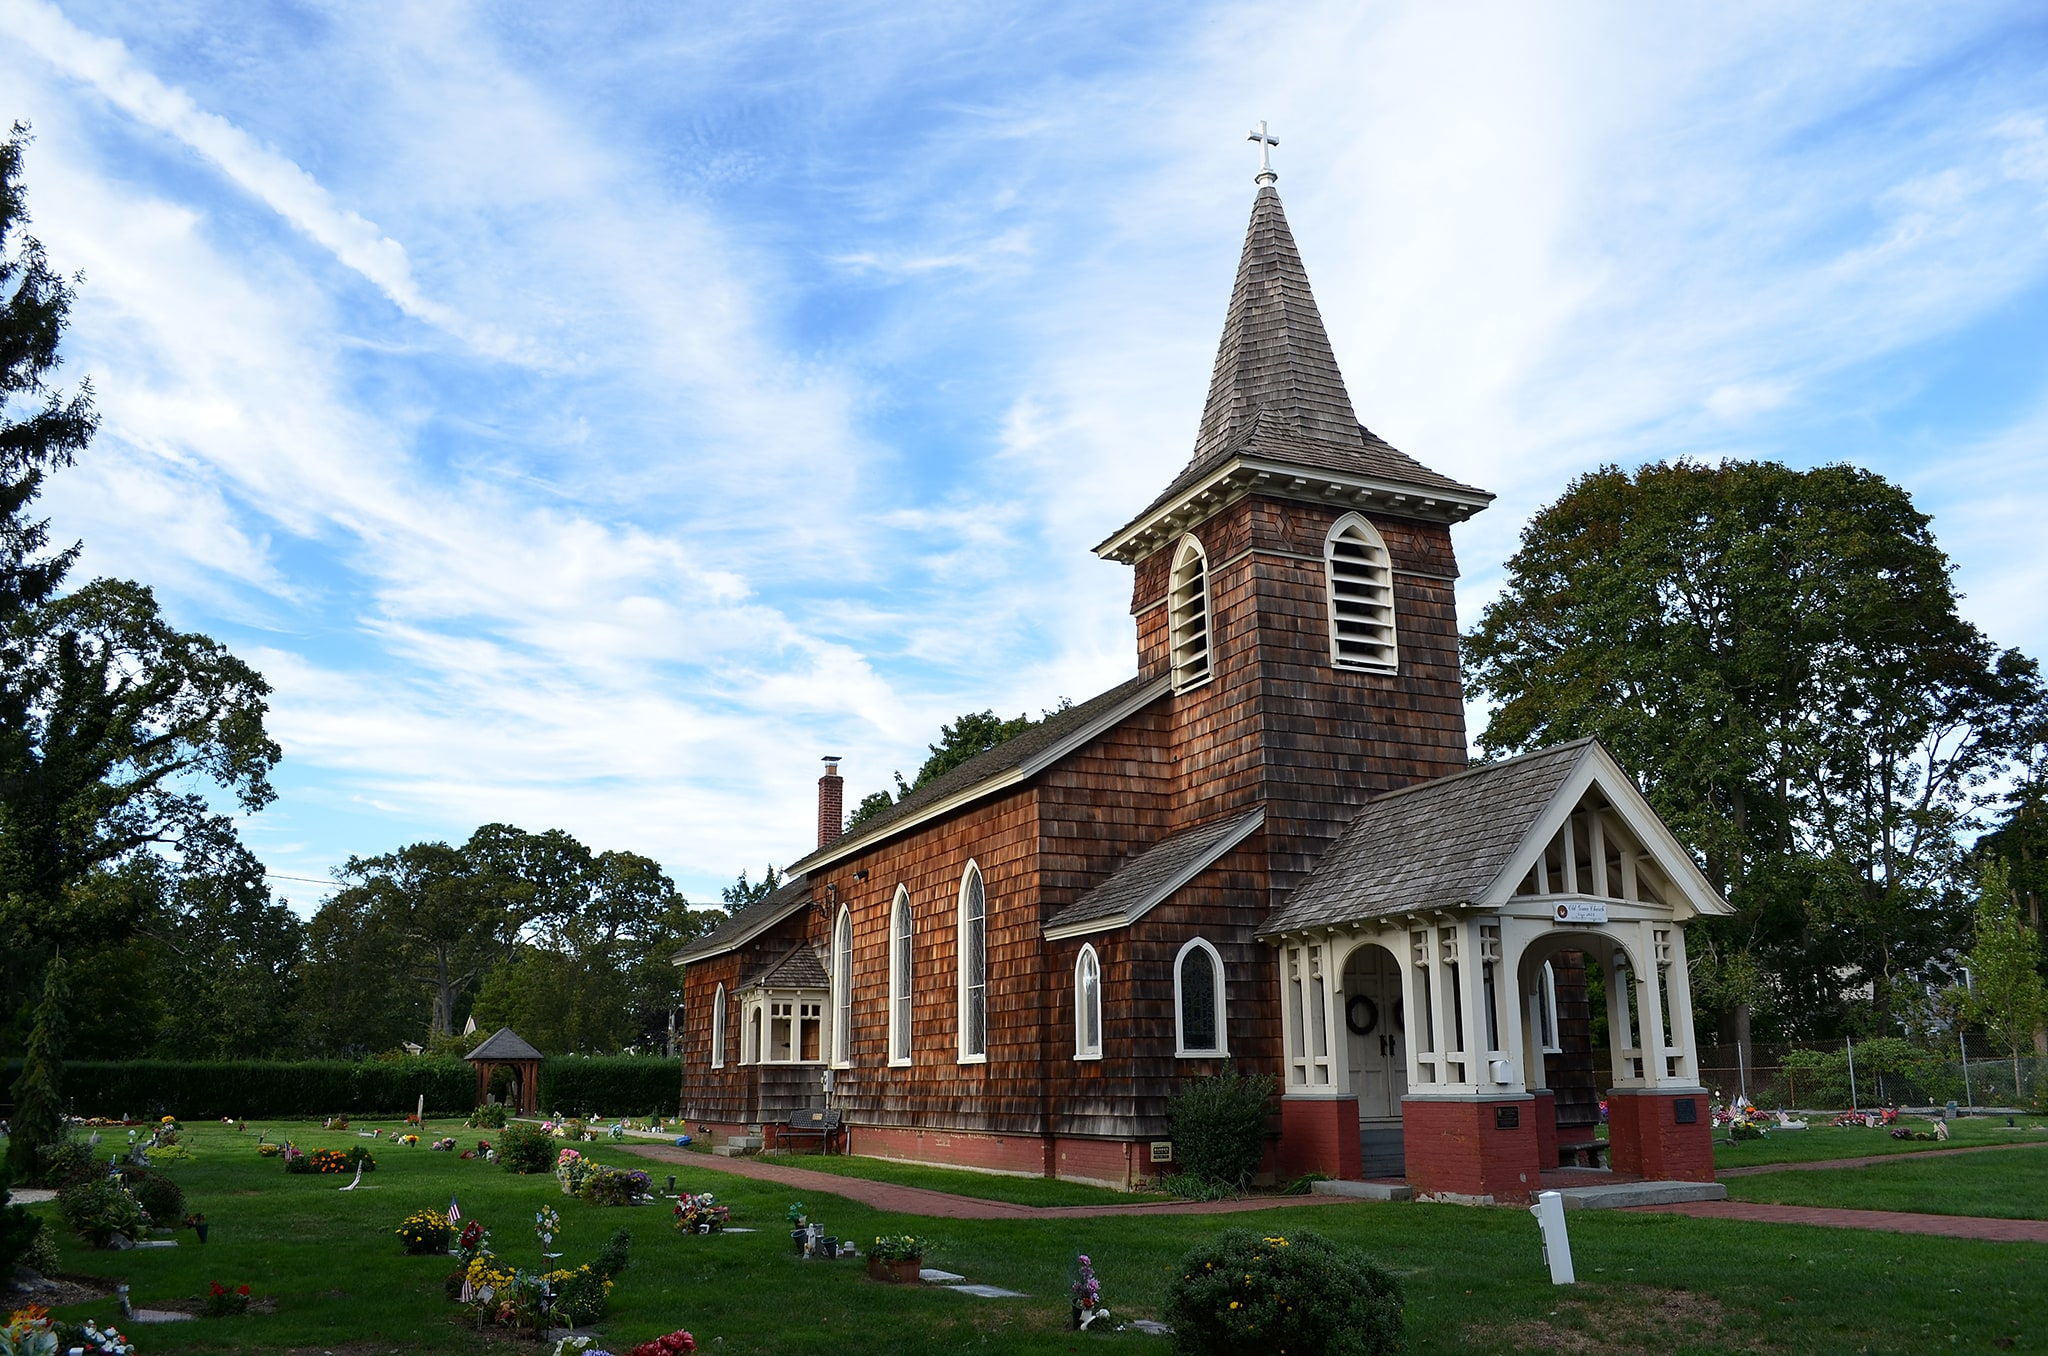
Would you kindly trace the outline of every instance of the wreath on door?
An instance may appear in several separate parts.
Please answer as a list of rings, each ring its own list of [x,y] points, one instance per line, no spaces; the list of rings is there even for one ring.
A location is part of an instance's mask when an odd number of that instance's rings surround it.
[[[1379,1019],[1379,1010],[1373,999],[1366,995],[1358,994],[1350,997],[1346,1005],[1346,1023],[1350,1032],[1362,1036],[1370,1034],[1376,1029]]]

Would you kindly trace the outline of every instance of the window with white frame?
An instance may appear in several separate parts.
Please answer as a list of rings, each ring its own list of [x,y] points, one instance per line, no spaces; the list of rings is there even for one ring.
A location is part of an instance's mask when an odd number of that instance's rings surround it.
[[[1080,1060],[1095,1060],[1102,1058],[1102,1029],[1103,1021],[1100,962],[1092,945],[1083,944],[1075,965],[1075,1059]]]
[[[753,991],[743,992],[740,1001],[743,1036],[741,1054],[742,1064],[781,1064],[814,1063],[821,1061],[825,994],[818,990]]]
[[[960,1019],[959,1056],[962,1063],[986,1061],[986,978],[987,912],[984,882],[977,864],[970,862],[963,876],[959,897],[958,998]]]
[[[892,907],[890,920],[889,969],[889,1051],[891,1064],[908,1064],[911,1060],[911,1038],[912,922],[909,896],[905,888],[899,885]]]
[[[1219,953],[1204,939],[1197,937],[1184,944],[1174,962],[1177,1057],[1220,1057],[1228,1054],[1225,1036],[1227,1023],[1223,969]]]
[[[1334,524],[1325,542],[1326,580],[1333,664],[1342,667],[1392,673],[1399,667],[1390,558],[1381,535],[1366,518],[1349,513]]]
[[[717,986],[714,998],[711,1022],[711,1043],[710,1066],[715,1069],[723,1068],[725,1064],[727,1029],[727,996],[725,987],[722,983]]]
[[[850,1065],[852,998],[852,975],[851,964],[852,934],[850,909],[842,905],[835,924],[832,951],[832,989],[833,1015],[831,1039],[832,1045],[832,1062],[837,1068]]]
[[[1198,541],[1190,534],[1180,543],[1171,572],[1168,597],[1168,613],[1173,685],[1176,691],[1185,691],[1208,681],[1211,676],[1210,601],[1205,556]]]

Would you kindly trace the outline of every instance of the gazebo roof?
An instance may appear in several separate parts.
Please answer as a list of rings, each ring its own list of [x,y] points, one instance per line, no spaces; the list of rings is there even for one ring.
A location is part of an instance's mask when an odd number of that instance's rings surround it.
[[[545,1057],[533,1046],[507,1027],[501,1028],[464,1057],[468,1062],[489,1061],[522,1061],[539,1060]]]

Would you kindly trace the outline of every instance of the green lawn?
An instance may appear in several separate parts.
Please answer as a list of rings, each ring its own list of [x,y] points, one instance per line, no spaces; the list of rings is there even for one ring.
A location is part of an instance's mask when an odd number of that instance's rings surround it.
[[[1787,1204],[2024,1219],[2048,1219],[2048,1144],[1995,1153],[1962,1155],[1851,1168],[1775,1173],[1726,1180],[1731,1199]]]
[[[1726,1143],[1726,1129],[1716,1128],[1715,1164],[1719,1168],[1921,1152],[1940,1149],[2016,1143],[2048,1142],[2048,1127],[2039,1116],[2021,1116],[2017,1128],[2007,1128],[2003,1117],[1965,1117],[1951,1123],[1949,1142],[1893,1140],[1889,1128],[1839,1128],[1818,1124],[1804,1131],[1775,1131],[1764,1138],[1733,1145]],[[1899,1126],[1924,1132],[1932,1129],[1933,1122],[1919,1117],[1904,1117]]]
[[[1135,1203],[1172,1199],[1156,1193],[1139,1193],[1039,1177],[1011,1176],[941,1168],[852,1155],[794,1154],[764,1154],[757,1161],[968,1196],[1037,1207]]]
[[[791,1254],[782,1218],[791,1192],[692,1164],[678,1185],[716,1192],[755,1233],[683,1238],[668,1229],[666,1208],[608,1209],[560,1196],[551,1178],[517,1178],[487,1164],[383,1143],[370,1190],[342,1194],[334,1177],[288,1176],[252,1151],[253,1136],[202,1125],[189,1136],[200,1158],[168,1168],[215,1227],[210,1244],[121,1253],[93,1253],[64,1240],[67,1268],[128,1280],[139,1304],[198,1295],[210,1281],[248,1285],[278,1302],[275,1314],[130,1329],[145,1356],[166,1352],[465,1353],[511,1348],[503,1337],[478,1338],[440,1294],[446,1259],[404,1257],[390,1231],[405,1213],[460,1197],[465,1214],[491,1225],[501,1256],[533,1262],[532,1212],[546,1203],[561,1209],[568,1263],[585,1260],[622,1221],[635,1231],[634,1266],[622,1275],[603,1332],[612,1351],[687,1325],[708,1351],[782,1353],[1073,1352],[1081,1343],[1064,1328],[1069,1263],[1076,1250],[1090,1252],[1117,1316],[1155,1316],[1176,1258],[1195,1241],[1233,1222],[1281,1233],[1310,1229],[1365,1247],[1407,1277],[1410,1351],[1428,1353],[1524,1350],[1718,1352],[1725,1350],[1923,1352],[1935,1345],[1983,1349],[2003,1337],[2028,1350],[2048,1345],[2037,1289],[2048,1247],[1596,1212],[1572,1216],[1572,1243],[1583,1284],[1566,1292],[1547,1283],[1532,1219],[1522,1210],[1358,1203],[1285,1207],[1245,1217],[1153,1216],[982,1223],[896,1217],[811,1192],[805,1202],[830,1231],[864,1242],[885,1229],[931,1235],[933,1263],[1028,1296],[991,1302],[934,1288],[895,1288],[868,1281],[859,1263],[807,1263]],[[1167,1344],[1135,1333],[1089,1334],[1088,1343],[1166,1356]],[[352,1147],[354,1135],[294,1130],[305,1147]],[[595,1156],[624,1166],[645,1161],[595,1145]],[[107,1318],[113,1305],[104,1301],[68,1313]],[[476,1137],[436,1123],[424,1132]]]

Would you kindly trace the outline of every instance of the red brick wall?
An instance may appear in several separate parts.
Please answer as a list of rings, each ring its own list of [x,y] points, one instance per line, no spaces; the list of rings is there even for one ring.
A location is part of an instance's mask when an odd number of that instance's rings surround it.
[[[1527,1202],[1540,1187],[1540,1164],[1536,1121],[1531,1100],[1463,1101],[1410,1098],[1404,1100],[1402,1119],[1407,1182],[1420,1194],[1489,1198],[1502,1203]],[[1495,1106],[1518,1107],[1520,1126],[1503,1130],[1496,1125]]]
[[[1547,1090],[1534,1091],[1534,1115],[1538,1141],[1538,1161],[1542,1169],[1547,1171],[1560,1165],[1556,1094]]]
[[[853,1153],[908,1162],[954,1166],[1022,1175],[1052,1176],[1127,1189],[1146,1179],[1151,1171],[1148,1144],[1117,1140],[1027,1136],[992,1136],[958,1131],[902,1129],[889,1127],[856,1127],[851,1134]]]
[[[1714,1181],[1711,1109],[1706,1094],[1676,1094],[1617,1090],[1608,1093],[1611,1167],[1616,1171],[1653,1180]],[[1677,1124],[1676,1103],[1691,1099],[1697,1119],[1693,1124]]]
[[[1340,1179],[1355,1180],[1363,1176],[1357,1098],[1283,1098],[1281,1106],[1281,1137],[1279,1147],[1279,1175],[1286,1180],[1312,1172]]]

